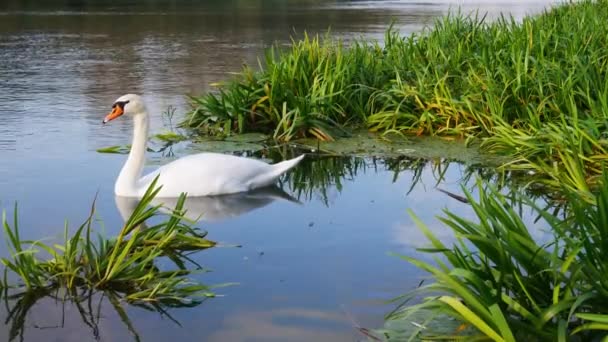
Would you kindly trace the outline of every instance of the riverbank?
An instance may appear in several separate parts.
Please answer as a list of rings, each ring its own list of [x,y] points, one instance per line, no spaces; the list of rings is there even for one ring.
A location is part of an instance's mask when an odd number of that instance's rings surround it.
[[[413,135],[432,135],[480,142],[482,150],[512,157],[504,168],[533,171],[544,184],[555,187],[565,185],[573,189],[588,190],[595,185],[607,154],[605,138],[608,86],[605,81],[608,65],[608,7],[605,1],[585,1],[558,6],[540,15],[526,18],[521,23],[505,18],[488,23],[478,16],[451,15],[437,21],[433,27],[407,37],[400,36],[392,29],[387,30],[384,45],[358,40],[347,47],[331,38],[308,37],[294,42],[289,50],[270,49],[266,55],[265,63],[256,69],[247,66],[233,79],[218,85],[218,90],[192,99],[192,108],[183,124],[201,134],[225,134],[257,131],[271,134],[275,139],[287,141],[303,137],[315,137],[321,140],[334,140],[354,128],[363,126],[378,133],[396,132]]]

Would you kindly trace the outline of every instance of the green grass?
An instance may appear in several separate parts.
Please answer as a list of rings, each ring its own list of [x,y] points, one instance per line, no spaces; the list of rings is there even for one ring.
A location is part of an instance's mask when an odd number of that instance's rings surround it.
[[[384,71],[376,73],[376,68],[380,66],[377,57],[382,56],[382,48],[378,45],[371,47],[364,43],[358,43],[350,48],[344,47],[341,42],[306,35],[302,41],[294,41],[291,49],[287,51],[276,48],[269,49],[265,57],[265,66],[260,65],[260,72],[246,66],[236,79],[220,86],[218,93],[212,93],[198,97],[192,97],[193,109],[184,125],[199,128],[207,133],[216,134],[221,133],[259,131],[272,134],[275,139],[286,141],[298,137],[313,136],[323,140],[329,140],[342,131],[342,126],[348,123],[359,124],[364,122],[368,111],[364,108],[375,89],[371,83],[378,86],[388,81]]]
[[[188,257],[189,253],[214,247],[216,243],[206,238],[206,234],[193,227],[186,221],[182,219],[185,196],[181,196],[171,215],[159,224],[149,224],[150,219],[159,214],[160,206],[149,206],[160,189],[154,181],[116,237],[109,238],[96,234],[93,229],[94,203],[86,221],[70,235],[66,224],[63,244],[47,244],[41,241],[21,240],[16,206],[12,225],[3,214],[3,226],[10,256],[0,259],[5,268],[2,286],[7,292],[22,291],[26,293],[49,293],[60,290],[75,295],[82,291],[100,291],[133,305],[164,307],[195,305],[206,298],[214,295],[211,288],[190,279],[190,275],[202,271],[201,267]],[[158,266],[157,262],[164,259],[171,261],[172,266]]]
[[[432,280],[398,300],[406,301],[386,318],[410,325],[412,321],[423,327],[446,316],[451,317],[464,324],[466,336],[458,329],[443,335],[443,339],[471,339],[501,341],[598,341],[607,335],[608,325],[608,264],[605,257],[608,251],[608,172],[601,179],[598,194],[584,194],[593,198],[593,205],[578,191],[572,192],[565,188],[564,195],[568,200],[567,209],[558,215],[539,207],[530,199],[523,196],[506,196],[493,187],[482,182],[478,182],[479,198],[475,199],[467,190],[463,188],[476,216],[476,220],[469,220],[447,210],[441,220],[446,227],[454,232],[459,240],[452,246],[445,245],[412,213],[413,219],[429,240],[430,246],[419,251],[436,255],[433,263],[405,255],[402,258],[430,274]],[[531,209],[539,218],[542,226],[550,237],[543,242],[534,237],[532,231],[523,220],[519,208]],[[409,337],[426,339],[441,338],[427,329],[420,328]],[[394,331],[384,330],[389,341]]]
[[[200,134],[223,134],[259,131],[270,133],[278,140],[289,140],[309,136],[329,141],[352,127],[363,126],[380,133],[395,132],[408,134],[448,136],[480,141],[484,150],[513,158],[503,168],[532,170],[543,175],[545,184],[552,187],[565,183],[573,189],[596,185],[601,166],[607,159],[608,73],[608,1],[586,1],[560,5],[540,15],[526,18],[520,24],[506,17],[487,23],[483,17],[453,14],[436,21],[433,27],[403,38],[391,29],[387,30],[383,45],[363,40],[356,41],[348,47],[330,38],[308,37],[294,42],[289,50],[271,49],[257,71],[248,66],[234,79],[219,85],[218,91],[192,98],[192,109],[183,125],[198,129]],[[581,164],[583,172],[576,174],[574,164]],[[566,172],[556,166],[567,165]]]

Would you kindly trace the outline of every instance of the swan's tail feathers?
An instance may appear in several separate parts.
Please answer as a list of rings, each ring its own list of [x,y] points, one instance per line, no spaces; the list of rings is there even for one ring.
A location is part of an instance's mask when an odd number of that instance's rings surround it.
[[[275,183],[280,176],[296,166],[305,156],[304,154],[300,156],[289,160],[284,161],[271,165],[271,170],[268,172],[255,178],[251,183],[255,187],[260,187],[270,185]]]
[[[288,160],[277,163],[272,165],[273,169],[273,173],[275,173],[277,178],[278,177],[293,168],[303,159],[305,155],[303,154],[298,157]]]

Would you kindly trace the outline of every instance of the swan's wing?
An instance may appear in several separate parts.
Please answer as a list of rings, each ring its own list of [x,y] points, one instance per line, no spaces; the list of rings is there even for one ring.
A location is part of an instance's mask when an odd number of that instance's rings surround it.
[[[156,176],[159,175],[158,184],[163,186],[158,195],[158,197],[175,197],[184,192],[191,196],[203,196],[233,193],[247,191],[262,185],[256,183],[257,179],[265,180],[264,175],[273,173],[273,166],[258,160],[217,153],[202,153],[183,157],[165,165],[140,180],[140,187],[142,194]]]

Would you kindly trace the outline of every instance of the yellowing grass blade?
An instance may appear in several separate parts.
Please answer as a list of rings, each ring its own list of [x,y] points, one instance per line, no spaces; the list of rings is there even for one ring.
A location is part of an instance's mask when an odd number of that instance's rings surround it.
[[[514,339],[508,341],[504,339],[494,330],[489,326],[478,316],[472,311],[464,305],[457,298],[447,296],[443,296],[438,299],[451,307],[456,311],[468,322],[490,338],[497,342],[515,342]]]

